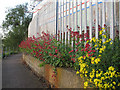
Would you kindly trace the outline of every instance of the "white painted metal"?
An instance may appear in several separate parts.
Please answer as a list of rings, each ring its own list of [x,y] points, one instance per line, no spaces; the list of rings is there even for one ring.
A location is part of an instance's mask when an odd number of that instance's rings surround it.
[[[90,29],[90,39],[92,39],[92,20],[93,22],[92,13],[92,0],[90,0],[90,27],[89,25]]]
[[[82,0],[81,0],[80,5],[80,34],[82,34]]]
[[[96,26],[95,30],[96,28],[95,32],[96,34],[95,35],[97,40],[98,38],[98,21],[99,23],[98,18],[98,0],[96,0],[96,24],[95,22]]]
[[[87,27],[86,29],[87,23],[87,0],[83,0],[85,1],[85,19],[84,17],[85,21],[85,26],[84,24],[85,28],[84,26],[85,30],[85,33],[87,33]]]
[[[111,17],[110,21],[111,19],[110,24],[111,24],[110,27],[111,25],[110,30],[110,37],[113,41],[114,37],[114,0],[111,0]]]

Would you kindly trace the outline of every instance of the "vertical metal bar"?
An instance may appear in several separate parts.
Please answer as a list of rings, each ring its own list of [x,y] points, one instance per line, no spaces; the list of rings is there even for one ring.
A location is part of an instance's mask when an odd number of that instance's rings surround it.
[[[92,13],[92,0],[90,0],[90,39],[92,39],[92,20],[93,22]]]
[[[113,41],[114,37],[114,0],[111,0],[111,18],[110,21],[111,19],[110,25],[111,23],[110,33],[110,37]]]
[[[66,10],[65,8],[66,12],[66,24],[65,28],[66,28],[66,33],[67,31],[66,25],[67,27],[67,19],[68,21],[67,16],[67,8],[68,4],[67,6],[67,0],[66,1]]]
[[[71,1],[69,0],[69,27],[71,27],[71,18],[70,11],[71,5]]]
[[[72,2],[72,7],[73,19],[73,27],[72,27],[74,32],[75,29],[75,25],[74,24],[75,20],[74,16],[75,18],[74,9],[74,0]]]
[[[96,0],[96,36],[95,34],[97,40],[98,38],[98,0]]]
[[[114,36],[118,34],[116,33],[117,27],[117,22],[116,19],[117,21],[116,17],[117,19],[116,14],[116,0],[114,0],[114,29],[115,35]]]
[[[105,25],[104,27],[105,23],[105,0],[103,0],[102,9],[102,28],[105,28]],[[105,42],[105,39],[102,39],[103,42]],[[105,33],[105,29],[103,32]]]
[[[102,9],[102,26],[104,29],[105,19],[105,0],[103,0]]]
[[[67,8],[68,4],[67,6],[67,0],[66,1],[66,8],[65,6],[66,10],[65,8],[66,12],[66,23],[65,27],[66,31],[65,35],[65,39],[66,43],[65,41],[66,45],[68,44],[68,37],[67,33],[68,35],[67,30],[67,19],[68,21],[67,16],[68,18],[67,13]]]
[[[71,5],[71,1],[69,0],[69,28],[71,28],[71,18],[70,11]],[[71,40],[70,31],[68,37],[69,43],[67,43],[71,45]]]
[[[77,13],[78,9],[78,0],[76,0],[76,27],[78,32],[78,11]]]
[[[80,2],[80,34],[82,34],[82,0]]]
[[[87,27],[86,29],[87,25],[87,0],[85,0],[85,33],[87,33]]]
[[[64,0],[63,1],[63,32],[64,34]],[[63,35],[63,36],[64,36],[65,35]]]
[[[114,24],[116,27],[116,0],[114,0]]]
[[[39,16],[39,12],[37,12],[36,19],[37,19],[36,22],[36,28],[35,37],[37,37],[38,28],[38,24]]]
[[[62,23],[61,12],[61,0],[59,1],[60,3],[60,39],[61,41],[61,37],[62,27]]]
[[[58,0],[56,2],[56,40],[57,40],[58,28]]]

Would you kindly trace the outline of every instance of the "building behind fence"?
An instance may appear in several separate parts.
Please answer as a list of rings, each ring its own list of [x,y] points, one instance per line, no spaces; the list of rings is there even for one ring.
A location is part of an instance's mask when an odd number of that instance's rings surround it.
[[[89,35],[91,39],[93,36],[92,31],[94,27],[95,31],[95,37],[98,38],[98,31],[99,27],[100,27],[104,28],[106,24],[107,28],[107,29],[110,34],[110,38],[114,39],[114,38],[116,34],[116,31],[119,36],[120,39],[120,18],[120,1],[118,0],[43,0],[41,3],[37,4],[33,10],[33,18],[29,26],[28,31],[28,36],[31,37],[34,35],[37,37],[38,35],[37,33],[41,34],[43,30],[45,32],[49,31],[49,33],[54,35],[59,33],[58,32],[58,31],[67,33],[67,28],[66,28],[68,25],[68,28],[72,28],[73,31],[79,31],[80,35],[82,32],[82,31],[87,32],[87,28],[89,28]]]

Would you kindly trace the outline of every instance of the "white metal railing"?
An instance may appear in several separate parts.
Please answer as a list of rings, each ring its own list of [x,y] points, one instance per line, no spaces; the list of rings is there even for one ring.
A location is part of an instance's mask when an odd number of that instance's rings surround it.
[[[110,34],[110,38],[114,39],[117,30],[118,33],[118,31],[120,32],[120,10],[120,1],[118,0],[44,0],[43,2],[38,5],[37,6],[37,10],[35,11],[34,12],[35,15],[30,25],[29,26],[29,36],[35,35],[36,36],[37,36],[37,32],[40,33],[43,31],[47,32],[46,31],[48,30],[51,34],[57,34],[58,32],[58,31],[67,33],[66,32],[66,27],[68,24],[68,28],[72,27],[72,30],[77,31],[79,31],[81,34],[83,29],[86,33],[87,31],[87,26],[89,26],[89,33],[90,39],[93,37],[92,32],[93,31],[92,27],[95,27],[95,37],[98,38],[98,25],[104,28],[105,24]],[[80,29],[76,29],[79,25]],[[120,33],[119,34],[119,39],[120,37]]]

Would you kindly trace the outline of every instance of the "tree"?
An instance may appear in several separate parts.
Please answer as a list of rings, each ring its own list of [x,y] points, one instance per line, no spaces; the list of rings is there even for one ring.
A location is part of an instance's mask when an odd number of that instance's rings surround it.
[[[8,47],[12,47],[17,48],[21,41],[25,39],[28,35],[28,26],[32,18],[32,14],[31,13],[27,13],[28,11],[27,4],[22,4],[24,5],[18,5],[14,8],[9,9],[7,12],[6,18],[5,19],[2,24],[2,27],[5,33],[7,30],[8,32],[5,36],[3,40],[3,42],[4,46]]]

